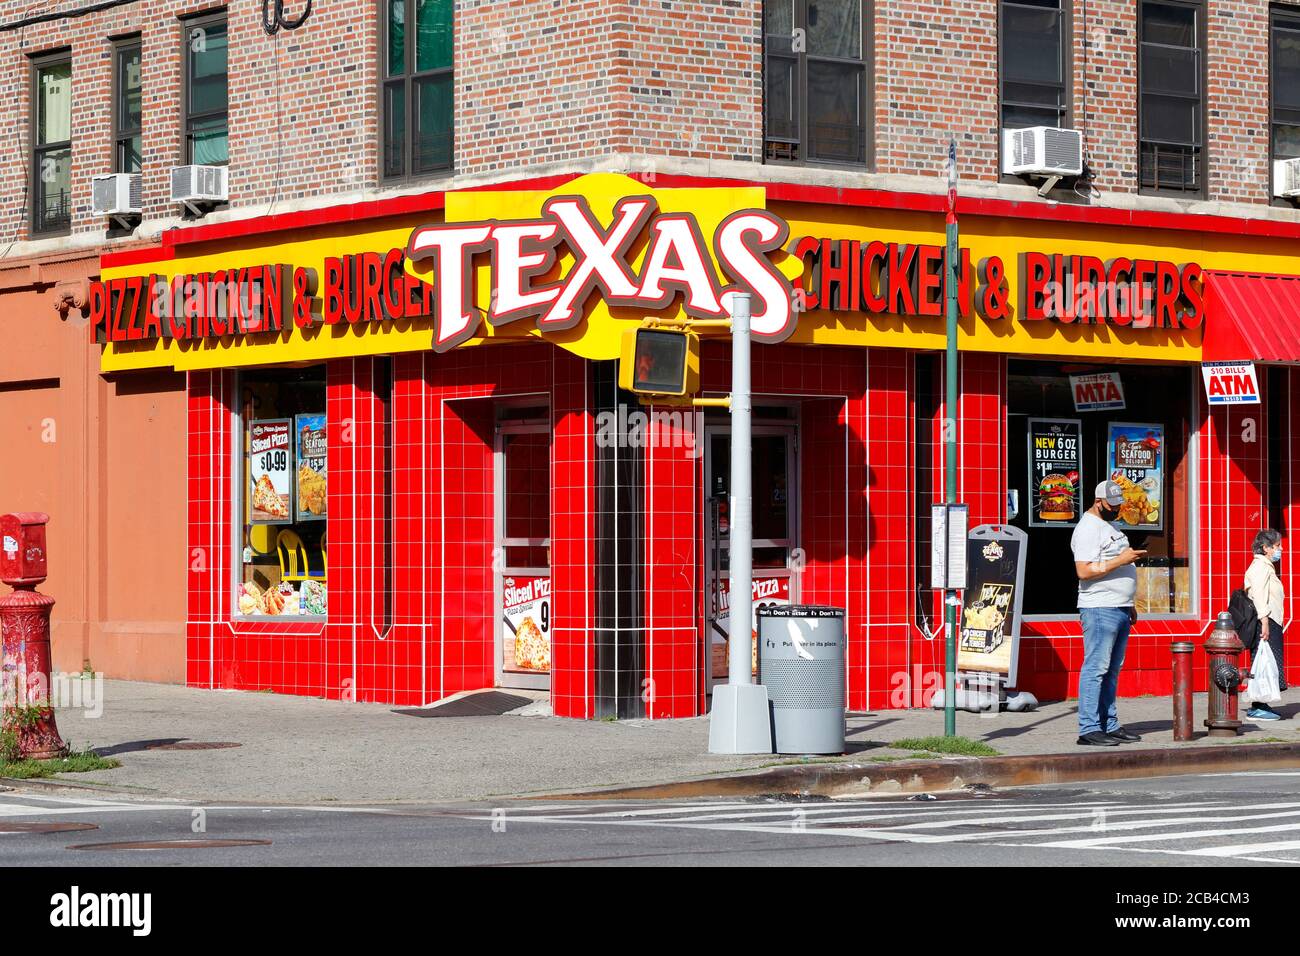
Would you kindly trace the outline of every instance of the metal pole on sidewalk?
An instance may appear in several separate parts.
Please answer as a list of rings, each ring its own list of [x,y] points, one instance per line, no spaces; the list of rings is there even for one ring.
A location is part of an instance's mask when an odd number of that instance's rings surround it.
[[[750,296],[746,293],[729,293],[726,298],[732,317],[732,356],[729,585],[728,684],[714,686],[710,725],[709,752],[731,754],[772,753],[771,720],[766,686],[752,682],[752,484],[751,475]]]
[[[947,164],[946,269],[946,341],[945,462],[946,502],[956,505],[958,498],[957,462],[958,372],[958,303],[957,294],[960,271],[956,209],[957,175],[957,161],[955,139],[949,139]],[[944,735],[956,736],[955,696],[956,692],[957,622],[956,591],[948,590],[944,594],[945,655]]]
[[[748,294],[735,294],[732,300],[732,367],[730,472],[729,663],[729,683],[748,684],[752,682],[751,622],[752,616],[752,514],[750,351],[750,298]]]

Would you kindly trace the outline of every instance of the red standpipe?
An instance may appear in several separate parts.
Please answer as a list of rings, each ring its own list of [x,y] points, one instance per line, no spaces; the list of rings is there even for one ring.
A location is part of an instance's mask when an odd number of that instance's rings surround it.
[[[0,598],[0,674],[3,678],[0,700],[4,726],[15,729],[22,758],[45,759],[63,756],[68,748],[59,735],[50,698],[51,677],[50,614],[56,600],[37,591],[36,586],[47,578],[47,567],[45,526],[49,519],[45,513],[27,512],[0,515],[0,579],[14,588],[13,592]]]
[[[1175,741],[1189,741],[1193,739],[1193,701],[1192,678],[1192,656],[1194,652],[1194,645],[1190,642],[1175,642],[1171,645],[1173,678],[1173,736]]]

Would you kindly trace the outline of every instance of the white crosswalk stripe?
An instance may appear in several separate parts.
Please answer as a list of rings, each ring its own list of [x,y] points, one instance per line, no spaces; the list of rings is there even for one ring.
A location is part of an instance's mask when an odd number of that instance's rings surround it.
[[[726,802],[695,801],[653,805],[582,803],[511,807],[504,811],[509,823],[683,828],[744,833],[835,836],[882,842],[926,844],[986,844],[1060,851],[1115,850],[1300,865],[1300,839],[1259,840],[1259,835],[1300,833],[1300,800],[1252,803],[1224,797],[1136,802],[1130,799],[1094,797],[1065,802],[1042,802],[1013,794],[982,798],[953,797],[914,802],[902,799],[872,799],[800,803],[768,801]],[[475,819],[496,819],[483,810],[465,814]]]

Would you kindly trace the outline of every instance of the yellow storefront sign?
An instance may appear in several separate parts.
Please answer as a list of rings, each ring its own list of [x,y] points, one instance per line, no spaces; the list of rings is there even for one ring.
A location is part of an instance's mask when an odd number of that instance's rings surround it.
[[[183,370],[325,360],[342,357],[481,346],[541,337],[588,359],[617,359],[622,332],[647,317],[719,316],[727,289],[749,291],[754,299],[756,340],[863,347],[942,348],[943,216],[935,213],[768,201],[763,187],[655,188],[617,174],[593,174],[551,190],[474,190],[446,194],[444,216],[432,223],[428,214],[327,225],[257,237],[178,244],[154,264],[106,267],[92,296],[93,326],[103,346],[104,372],[165,366]],[[1202,271],[1288,272],[1293,265],[1285,241],[974,215],[962,217],[961,349],[1018,354],[1160,361],[1199,361],[1204,325]],[[1121,296],[1150,288],[1146,322]]]

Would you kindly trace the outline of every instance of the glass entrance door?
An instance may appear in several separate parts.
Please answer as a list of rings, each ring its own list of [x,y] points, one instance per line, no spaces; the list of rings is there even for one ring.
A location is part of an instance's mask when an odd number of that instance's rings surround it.
[[[755,608],[765,604],[790,604],[798,600],[797,583],[792,574],[792,558],[797,545],[797,435],[794,423],[756,424],[752,428],[751,476],[753,495],[753,588]],[[710,654],[706,667],[709,686],[728,677],[727,642],[730,629],[729,608],[730,526],[729,513],[730,471],[730,425],[706,425],[705,547],[708,602],[706,607]]]
[[[530,409],[505,408],[499,416],[496,434],[496,488],[494,565],[496,569],[496,676],[499,687],[549,688],[551,663],[550,536],[550,423],[529,418]]]

